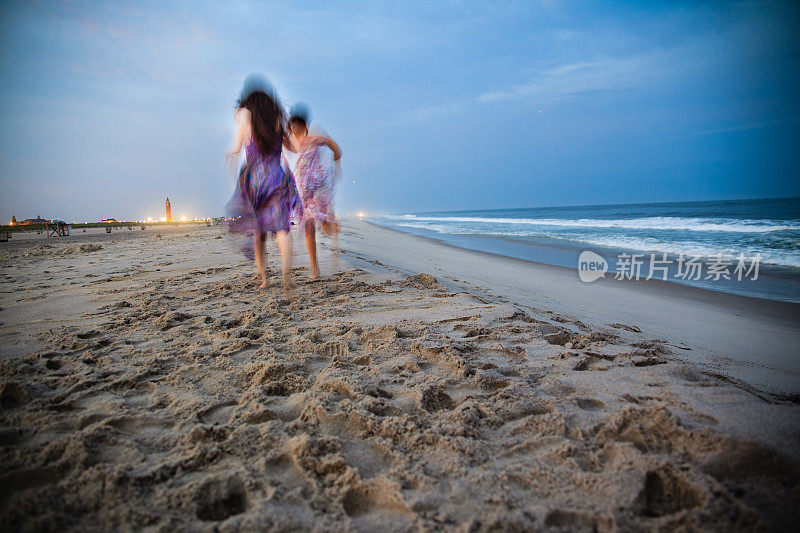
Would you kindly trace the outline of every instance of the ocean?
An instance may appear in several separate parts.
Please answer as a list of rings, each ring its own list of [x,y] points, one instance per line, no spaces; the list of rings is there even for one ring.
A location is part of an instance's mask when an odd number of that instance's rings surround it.
[[[594,252],[605,260],[609,277],[614,276],[635,279],[653,278],[748,296],[787,301],[800,302],[800,198],[769,199],[528,208],[409,213],[371,217],[371,222],[409,233],[430,237],[456,246],[554,265],[578,269],[582,251]]]

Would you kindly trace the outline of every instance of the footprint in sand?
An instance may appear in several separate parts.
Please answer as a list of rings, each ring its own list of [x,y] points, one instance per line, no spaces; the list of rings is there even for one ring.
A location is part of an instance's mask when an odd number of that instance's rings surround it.
[[[422,392],[420,399],[420,406],[425,410],[432,413],[441,410],[452,410],[456,405],[452,398],[447,394],[436,387],[429,387]]]
[[[212,477],[197,486],[194,499],[197,517],[204,521],[219,521],[244,512],[247,508],[248,504],[247,492],[243,481],[237,474],[226,478]]]
[[[638,500],[641,515],[649,517],[661,517],[700,506],[705,498],[702,490],[690,482],[685,475],[670,465],[664,465],[647,473],[644,481],[644,485]]]
[[[365,526],[371,522],[370,518],[374,518],[376,527],[380,524],[393,523],[398,520],[406,520],[411,521],[415,515],[405,504],[399,491],[383,481],[375,480],[350,489],[345,494],[342,503],[345,512],[349,517],[360,518],[366,522]]]
[[[203,423],[210,424],[216,424],[223,425],[227,423],[230,419],[236,404],[235,402],[227,402],[212,406],[198,413],[198,417]]]
[[[598,410],[603,408],[607,405],[601,401],[594,398],[578,397],[580,398],[575,398],[575,402],[578,407],[585,410]]]

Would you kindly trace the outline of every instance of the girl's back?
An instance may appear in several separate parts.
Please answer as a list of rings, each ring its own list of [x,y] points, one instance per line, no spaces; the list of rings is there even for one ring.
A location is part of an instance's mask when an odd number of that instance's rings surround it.
[[[298,186],[303,196],[307,196],[322,188],[332,187],[335,176],[336,168],[333,151],[320,139],[308,139],[298,154],[296,170]]]

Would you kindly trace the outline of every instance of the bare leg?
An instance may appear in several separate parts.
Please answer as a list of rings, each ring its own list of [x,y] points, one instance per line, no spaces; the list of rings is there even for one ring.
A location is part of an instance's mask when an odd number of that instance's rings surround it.
[[[322,224],[323,231],[331,238],[330,247],[330,262],[331,274],[339,271],[339,254],[340,253],[338,240],[339,226],[336,222],[327,222]]]
[[[261,290],[267,288],[268,284],[264,258],[265,238],[265,234],[261,233],[257,233],[254,237],[254,256],[256,265],[261,277],[262,282],[260,286]]]
[[[286,231],[277,231],[277,241],[281,256],[283,283],[284,290],[288,292],[293,288],[292,271],[292,243],[290,234]]]
[[[314,279],[318,278],[320,274],[317,258],[317,249],[315,235],[315,224],[313,220],[310,220],[305,223],[305,240],[309,255],[311,266],[311,273],[309,274],[309,278]]]

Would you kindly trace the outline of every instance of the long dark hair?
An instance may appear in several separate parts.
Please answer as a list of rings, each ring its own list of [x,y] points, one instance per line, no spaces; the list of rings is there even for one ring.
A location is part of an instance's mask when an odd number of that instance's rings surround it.
[[[242,94],[237,103],[239,109],[247,109],[250,113],[251,130],[253,139],[259,151],[266,156],[280,154],[282,145],[286,141],[287,135],[285,126],[286,120],[286,114],[276,95],[259,89],[251,91]]]

